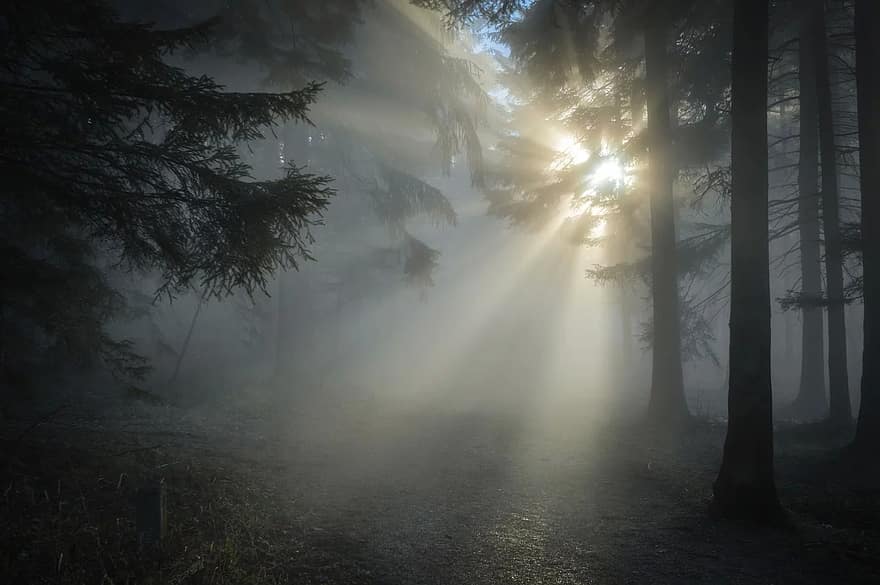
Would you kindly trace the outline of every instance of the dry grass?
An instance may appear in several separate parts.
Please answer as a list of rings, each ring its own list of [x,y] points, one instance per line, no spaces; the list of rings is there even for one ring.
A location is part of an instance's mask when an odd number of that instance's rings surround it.
[[[177,412],[174,425],[154,411],[148,416],[117,417],[116,421],[76,418],[71,412],[29,430],[29,421],[1,429],[0,452],[0,578],[1,583],[228,584],[320,583],[684,583],[688,582],[873,583],[880,575],[880,510],[877,490],[847,486],[830,450],[781,433],[778,454],[780,492],[793,520],[793,528],[762,533],[714,522],[705,511],[724,430],[716,425],[699,426],[681,443],[662,444],[621,428],[596,435],[591,445],[531,444],[512,421],[432,414],[408,418],[390,435],[384,423],[375,443],[366,440],[372,427],[343,418],[337,427],[324,415],[314,418],[328,438],[297,450],[294,443],[263,438],[266,420],[224,415],[212,421]],[[159,479],[167,485],[169,532],[160,549],[139,545],[134,520],[136,491],[143,483]]]
[[[0,506],[0,567],[6,583],[182,583],[247,584],[289,582],[290,551],[298,549],[292,521],[285,517],[285,501],[253,471],[257,464],[230,458],[222,465],[204,450],[183,447],[178,440],[174,447],[139,444],[131,435],[103,433],[61,433],[41,430],[25,442],[4,441],[0,449],[7,456],[3,463]],[[134,519],[136,490],[147,481],[161,478],[168,487],[169,531],[160,547],[139,545]]]

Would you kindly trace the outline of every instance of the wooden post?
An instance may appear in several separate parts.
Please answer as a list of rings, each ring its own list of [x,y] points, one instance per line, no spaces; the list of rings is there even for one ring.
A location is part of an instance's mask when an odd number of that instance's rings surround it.
[[[167,526],[166,494],[164,481],[158,480],[146,484],[139,489],[136,498],[136,522],[139,545],[160,545],[166,534]]]

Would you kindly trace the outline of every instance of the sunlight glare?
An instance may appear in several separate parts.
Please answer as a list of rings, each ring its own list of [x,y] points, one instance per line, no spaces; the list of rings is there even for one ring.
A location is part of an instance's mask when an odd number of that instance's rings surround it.
[[[551,166],[551,171],[558,171],[570,165],[578,165],[587,161],[591,155],[572,135],[565,135],[556,143],[557,158]]]
[[[607,158],[601,162],[590,176],[590,183],[596,186],[610,182],[619,185],[624,181],[625,175],[625,170],[619,159],[613,156]]]

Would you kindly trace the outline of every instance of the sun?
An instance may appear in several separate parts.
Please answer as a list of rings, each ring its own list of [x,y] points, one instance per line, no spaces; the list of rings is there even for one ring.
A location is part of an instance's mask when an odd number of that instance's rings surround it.
[[[599,152],[591,152],[584,148],[576,138],[571,135],[564,135],[555,142],[556,157],[549,170],[555,172],[565,169],[573,165],[580,165],[596,157],[596,163],[590,165],[591,169],[584,177],[583,192],[572,200],[563,213],[565,220],[574,220],[588,216],[594,218],[594,225],[590,228],[589,238],[598,239],[606,236],[608,222],[607,217],[609,210],[601,204],[602,194],[610,187],[616,190],[632,183],[633,178],[626,164],[603,144]]]
[[[586,188],[581,195],[574,200],[566,212],[567,218],[575,218],[588,213],[592,215],[602,215],[607,211],[597,203],[597,197],[600,190],[610,184],[617,189],[628,181],[626,169],[619,159],[614,156],[606,156],[586,177]]]
[[[624,166],[617,157],[611,156],[605,158],[588,177],[589,182],[592,186],[596,187],[611,183],[617,186],[623,183],[626,177],[626,172]]]

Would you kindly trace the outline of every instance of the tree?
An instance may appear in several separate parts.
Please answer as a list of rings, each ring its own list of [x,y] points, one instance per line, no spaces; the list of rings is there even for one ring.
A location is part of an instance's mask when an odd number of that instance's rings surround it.
[[[457,217],[447,197],[424,177],[466,169],[476,185],[482,178],[482,151],[479,134],[490,102],[480,83],[481,70],[471,62],[467,36],[448,38],[437,14],[410,6],[400,0],[231,0],[219,8],[224,36],[219,51],[241,56],[248,72],[260,71],[259,81],[276,90],[288,89],[304,78],[327,81],[320,104],[309,114],[314,126],[285,126],[274,137],[253,149],[253,165],[269,176],[276,171],[278,158],[289,156],[334,177],[337,195],[326,212],[321,241],[312,249],[321,265],[293,274],[279,275],[271,310],[277,311],[276,372],[288,371],[302,363],[315,363],[316,343],[327,321],[342,313],[338,306],[331,315],[321,315],[322,298],[331,289],[345,306],[388,294],[397,286],[412,286],[425,295],[433,280],[439,252],[413,234],[412,223],[424,219],[438,226],[453,226]],[[229,76],[233,81],[246,76],[236,71]]]
[[[525,101],[544,109],[544,135],[556,132],[556,119],[589,159],[550,164],[537,171],[554,176],[540,180],[522,175],[532,160],[508,165],[510,171],[490,192],[491,211],[517,222],[558,217],[558,206],[568,197],[575,209],[601,208],[608,234],[633,190],[628,186],[614,189],[613,196],[598,192],[584,181],[606,157],[615,157],[629,168],[647,163],[648,173],[641,185],[652,210],[649,230],[630,231],[633,241],[646,231],[650,234],[650,254],[644,264],[654,313],[648,329],[653,362],[649,416],[654,422],[673,426],[688,416],[682,373],[682,339],[697,330],[691,326],[683,335],[684,321],[698,322],[682,312],[689,304],[680,298],[679,283],[682,272],[677,260],[679,245],[673,186],[682,170],[695,164],[701,166],[723,149],[723,140],[712,141],[722,120],[724,79],[719,79],[717,61],[701,55],[722,55],[725,23],[719,24],[718,3],[681,1],[660,4],[640,0],[580,2],[545,0],[522,5],[518,2],[453,0],[426,3],[443,7],[453,19],[484,18],[501,26],[498,38],[510,47],[514,73],[528,78]],[[587,243],[598,244],[598,238],[588,237],[596,218],[586,211],[573,220],[579,224],[572,232],[587,234]],[[617,270],[593,270],[588,272],[602,282],[610,282],[636,264]],[[535,145],[523,145],[524,127],[517,126],[505,148],[518,141],[530,153]],[[635,122],[648,102],[647,130]],[[615,236],[613,245],[620,247],[621,240]],[[641,248],[631,241],[628,247]]]
[[[813,0],[809,10],[811,52],[814,62],[819,128],[819,140],[821,156],[822,204],[825,250],[825,260],[828,295],[828,356],[830,399],[830,422],[837,427],[849,427],[852,417],[847,369],[846,332],[844,311],[845,303],[843,276],[843,262],[840,221],[840,213],[832,100],[826,36],[825,13],[825,0]]]
[[[880,44],[874,35],[880,25],[880,6],[870,0],[855,0],[856,70],[858,98],[858,122],[862,217],[861,226],[863,270],[864,319],[863,366],[861,385],[861,404],[853,447],[856,452],[867,460],[876,460],[876,449],[880,442],[880,365],[877,358],[880,354],[880,234],[876,233],[880,221],[880,112],[880,76],[876,69],[880,53]]]
[[[799,51],[799,73],[800,89],[798,185],[798,225],[800,240],[801,298],[806,302],[802,308],[801,370],[799,391],[793,406],[793,413],[810,418],[823,417],[827,411],[827,403],[825,394],[824,341],[824,325],[820,302],[822,297],[818,183],[818,124],[816,64],[813,54],[814,47],[812,10],[801,19]]]
[[[769,1],[765,0],[737,0],[734,4],[731,80],[731,122],[732,128],[731,151],[732,186],[731,201],[731,276],[729,419],[720,472],[714,484],[714,504],[722,514],[764,520],[775,515],[779,508],[773,472],[772,396],[770,370],[770,314],[767,126]]]
[[[668,25],[666,21],[667,9],[656,3],[644,32],[645,82],[648,110],[647,133],[651,222],[653,339],[651,391],[648,416],[655,424],[677,422],[689,415],[685,399],[682,366],[676,237],[673,192],[675,173],[672,162],[672,148],[669,93],[668,89],[667,44]]]
[[[310,257],[311,227],[318,223],[332,193],[327,177],[311,174],[292,164],[278,180],[254,181],[235,145],[262,137],[261,129],[286,121],[307,122],[307,112],[321,88],[315,83],[287,93],[229,93],[208,76],[195,76],[166,63],[166,55],[210,44],[214,31],[212,22],[182,29],[159,30],[147,25],[124,22],[100,0],[71,3],[58,0],[37,3],[12,0],[1,10],[6,27],[0,76],[2,108],[0,167],[6,180],[6,197],[1,211],[4,285],[2,290],[4,371],[26,371],[56,351],[85,359],[101,358],[113,371],[135,375],[143,373],[143,365],[126,342],[113,339],[107,332],[106,323],[124,309],[123,298],[111,281],[111,267],[162,274],[159,294],[175,295],[194,286],[210,297],[224,296],[239,288],[251,293],[264,288],[272,272]]]

